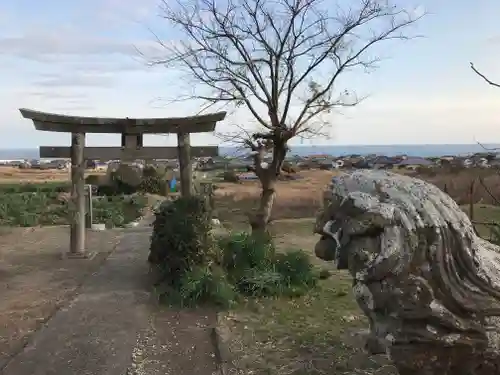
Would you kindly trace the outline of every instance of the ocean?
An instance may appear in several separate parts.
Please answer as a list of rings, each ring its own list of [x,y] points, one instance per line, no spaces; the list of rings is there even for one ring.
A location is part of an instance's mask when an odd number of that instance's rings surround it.
[[[295,155],[302,156],[324,154],[335,156],[340,156],[356,154],[362,155],[375,154],[379,155],[392,156],[404,154],[412,156],[431,157],[449,155],[464,155],[498,149],[500,153],[500,144],[486,144],[482,146],[478,144],[425,144],[421,145],[413,144],[408,144],[404,145],[326,145],[308,146],[304,145],[292,146],[289,155]],[[39,152],[37,148],[31,149],[20,149],[0,149],[0,160],[39,159]],[[244,153],[236,148],[225,147],[220,147],[220,154],[232,156]]]

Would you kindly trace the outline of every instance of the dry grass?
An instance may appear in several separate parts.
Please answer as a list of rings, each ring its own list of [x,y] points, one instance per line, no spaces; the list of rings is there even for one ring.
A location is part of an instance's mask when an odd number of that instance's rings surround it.
[[[88,248],[99,252],[93,260],[83,260],[60,259],[61,253],[68,250],[69,242],[68,228],[62,227],[47,227],[26,229],[13,228],[3,234],[0,238],[0,314],[0,367],[23,346],[32,333],[38,329],[54,312],[70,298],[88,273],[94,272],[118,242],[120,232],[109,231],[101,232],[88,232],[87,241]]]
[[[323,189],[329,183],[335,172],[318,170],[311,170],[298,173],[302,178],[294,181],[279,181],[277,185],[277,196],[273,207],[272,218],[274,220],[293,218],[301,218],[314,216],[321,203]],[[235,222],[244,222],[248,221],[248,214],[254,211],[259,206],[260,186],[257,181],[246,181],[240,184],[228,183],[223,183],[217,184],[216,197],[217,212],[221,220]]]
[[[68,170],[59,170],[53,169],[49,170],[29,169],[23,169],[5,166],[0,166],[0,183],[33,182],[60,181],[69,181],[70,175]],[[99,174],[104,172],[87,171],[87,174]]]
[[[445,191],[461,205],[468,204],[472,198],[473,203],[490,204],[498,205],[500,201],[500,171],[493,169],[486,169],[472,168],[470,169],[464,169],[454,172],[439,171],[436,175],[419,175],[418,177],[434,184]],[[470,189],[472,181],[475,181],[474,190],[471,198]],[[478,178],[482,178],[484,182],[484,186],[479,182]]]
[[[332,171],[310,170],[297,173],[304,178],[293,181],[280,181],[277,186],[277,195],[273,209],[272,216],[273,220],[309,217],[313,217],[321,205],[322,192],[336,172]],[[437,174],[430,175],[426,174],[417,175],[413,172],[407,172],[413,176],[420,178],[432,183],[444,190],[445,185],[448,192],[461,206],[470,203],[470,186],[472,181],[476,180],[474,192],[472,199],[474,203],[486,205],[498,205],[497,198],[500,202],[500,176],[497,171],[490,169],[465,169],[457,172],[450,172],[442,171]],[[216,192],[216,198],[218,213],[222,220],[244,222],[248,220],[248,214],[252,212],[259,206],[260,187],[258,181],[246,181],[240,184],[228,183],[220,183]],[[483,178],[486,188],[477,181],[478,175]]]

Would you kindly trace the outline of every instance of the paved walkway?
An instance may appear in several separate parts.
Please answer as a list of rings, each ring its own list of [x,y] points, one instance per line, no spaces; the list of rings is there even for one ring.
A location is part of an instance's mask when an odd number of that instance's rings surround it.
[[[87,279],[75,299],[54,314],[42,329],[35,333],[30,343],[6,365],[0,375],[47,375],[76,374],[80,375],[171,374],[181,375],[185,374],[214,375],[217,369],[211,335],[215,317],[214,313],[197,310],[191,311],[180,311],[159,307],[150,295],[151,285],[148,275],[147,259],[150,233],[145,227],[128,230],[115,250],[98,271]],[[74,262],[86,262],[75,258]]]

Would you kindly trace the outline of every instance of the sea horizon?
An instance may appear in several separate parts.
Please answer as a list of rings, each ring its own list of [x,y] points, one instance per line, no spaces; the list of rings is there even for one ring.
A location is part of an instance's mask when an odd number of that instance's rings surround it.
[[[339,157],[349,155],[366,155],[373,154],[389,156],[404,155],[423,157],[436,157],[448,155],[452,155],[456,156],[484,152],[500,152],[500,144],[486,144],[482,145],[475,143],[470,144],[409,144],[377,145],[291,145],[288,155],[306,156],[313,155],[327,155]],[[39,159],[39,152],[38,148],[0,148],[0,160]],[[242,150],[236,147],[231,147],[219,146],[220,155],[232,156],[245,154],[245,150]]]

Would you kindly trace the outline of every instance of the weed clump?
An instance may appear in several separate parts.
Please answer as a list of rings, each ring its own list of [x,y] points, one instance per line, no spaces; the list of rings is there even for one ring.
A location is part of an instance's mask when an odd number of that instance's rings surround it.
[[[222,256],[222,266],[226,271],[230,280],[241,294],[255,297],[284,295],[291,296],[301,295],[316,285],[319,279],[319,275],[314,268],[308,255],[303,250],[293,250],[285,252],[278,252],[275,247],[269,235],[258,236],[247,233],[238,233],[219,240],[219,246]]]

